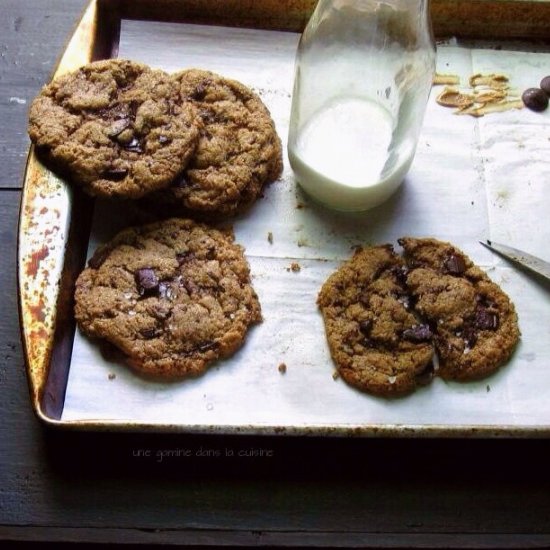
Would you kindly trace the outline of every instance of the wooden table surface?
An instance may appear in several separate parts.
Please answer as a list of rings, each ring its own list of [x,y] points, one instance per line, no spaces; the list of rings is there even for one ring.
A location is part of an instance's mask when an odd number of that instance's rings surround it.
[[[550,440],[315,439],[311,438],[116,434],[49,431],[35,419],[30,404],[20,340],[16,288],[16,234],[21,185],[28,146],[26,120],[29,103],[48,78],[84,5],[84,0],[0,0],[0,225],[0,294],[3,312],[0,325],[0,540],[159,543],[198,545],[286,545],[404,547],[550,547]],[[163,451],[189,450],[193,456],[159,458]],[[219,451],[220,456],[205,456],[208,450]],[[235,452],[233,457],[224,456],[227,448]]]

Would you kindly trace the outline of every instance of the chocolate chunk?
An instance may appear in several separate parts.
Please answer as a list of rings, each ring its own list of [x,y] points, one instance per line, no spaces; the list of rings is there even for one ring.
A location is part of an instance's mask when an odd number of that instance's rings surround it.
[[[400,286],[405,287],[408,271],[406,267],[402,266],[403,267],[396,267],[398,266],[394,267],[390,270],[393,275],[394,275],[397,282]]]
[[[205,82],[200,82],[196,87],[192,94],[191,95],[191,99],[198,100],[198,101],[203,100],[206,94],[206,87]]]
[[[482,307],[478,307],[475,312],[474,325],[477,328],[483,330],[497,330],[499,323],[499,318],[497,312],[492,312]]]
[[[359,323],[359,329],[362,334],[368,337],[372,328],[373,323],[372,320],[364,320]]]
[[[452,254],[446,258],[444,262],[444,267],[447,272],[454,275],[462,275],[466,270],[466,266],[463,258],[455,254]]]
[[[550,96],[550,76],[546,76],[541,80],[540,84],[540,88],[549,96]]]
[[[548,106],[549,102],[549,98],[546,92],[539,88],[529,88],[523,92],[522,96],[522,100],[526,107],[533,111],[537,112],[541,112],[545,110]]]
[[[103,175],[104,178],[113,181],[120,181],[124,179],[127,175],[128,174],[128,170],[124,168],[114,168],[107,170]]]
[[[433,334],[429,326],[425,324],[419,324],[409,329],[403,330],[402,337],[406,340],[417,343],[423,342],[430,341],[433,336]]]
[[[136,270],[134,275],[136,283],[138,287],[138,291],[140,295],[150,294],[158,289],[159,285],[159,281],[153,269],[149,268],[143,268]]]
[[[146,328],[139,331],[141,336],[142,336],[146,339],[151,339],[159,335],[160,334],[158,330],[154,328]]]

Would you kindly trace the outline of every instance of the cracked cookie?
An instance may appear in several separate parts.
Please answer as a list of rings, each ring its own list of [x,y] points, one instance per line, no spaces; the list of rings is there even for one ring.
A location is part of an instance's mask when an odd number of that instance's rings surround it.
[[[176,379],[200,374],[215,360],[230,356],[243,344],[249,326],[261,321],[260,303],[251,285],[249,268],[242,247],[234,243],[232,234],[184,219],[171,219],[164,221],[124,230],[108,243],[98,248],[77,280],[75,294],[75,316],[80,329],[88,336],[106,340],[124,352],[130,366],[143,374],[164,379]]]
[[[370,393],[387,396],[408,393],[431,378],[433,352],[430,329],[420,321],[410,307],[405,282],[405,266],[401,258],[395,254],[390,244],[356,250],[354,256],[329,277],[321,289],[317,301],[323,316],[328,343],[332,357],[342,378],[348,383]]]
[[[197,108],[203,124],[197,149],[187,168],[171,187],[147,197],[147,207],[151,207],[151,200],[157,203],[157,209],[175,215],[183,215],[215,220],[235,215],[245,210],[253,204],[261,194],[265,185],[274,181],[280,176],[283,167],[281,143],[269,112],[257,94],[242,84],[211,72],[197,69],[188,69],[174,75],[174,81],[178,83],[182,103],[190,102]]]
[[[434,333],[434,341],[439,358],[438,375],[445,379],[470,380],[481,378],[494,372],[509,359],[519,339],[520,333],[514,305],[500,287],[496,284],[462,252],[451,244],[430,238],[418,239],[405,237],[398,241],[404,250],[405,259],[409,267],[406,281],[416,312],[429,323]]]
[[[194,106],[189,102],[180,102],[178,87],[169,74],[129,60],[109,59],[88,64],[76,71],[59,77],[43,88],[30,107],[28,135],[36,145],[38,153],[52,168],[82,187],[90,195],[111,198],[139,198],[148,193],[168,186],[185,168],[197,145],[201,123]]]

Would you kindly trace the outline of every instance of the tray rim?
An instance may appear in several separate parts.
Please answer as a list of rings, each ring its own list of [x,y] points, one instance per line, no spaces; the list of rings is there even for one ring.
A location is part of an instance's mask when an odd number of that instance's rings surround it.
[[[510,437],[525,438],[550,437],[550,424],[531,426],[499,425],[393,424],[353,424],[337,425],[317,424],[286,426],[259,424],[242,425],[162,424],[112,420],[63,420],[53,417],[45,403],[46,397],[56,400],[48,388],[58,320],[57,306],[62,298],[61,287],[65,272],[40,271],[40,257],[36,255],[45,247],[41,239],[45,227],[30,214],[44,207],[42,200],[54,189],[67,207],[66,217],[51,234],[51,245],[48,252],[58,252],[65,264],[67,240],[72,222],[73,206],[71,189],[41,164],[31,144],[27,158],[20,206],[17,251],[17,284],[20,327],[30,398],[34,412],[40,421],[51,427],[81,430],[174,432],[214,434],[377,437]],[[52,74],[52,79],[77,68],[95,59],[111,56],[113,52],[109,47],[109,33],[115,38],[127,0],[90,0],[74,30]],[[471,8],[474,15],[482,5],[488,10],[495,6],[544,6],[550,24],[550,0],[466,0],[460,3],[449,0],[431,0],[432,16],[452,13],[458,4]],[[295,25],[303,25],[309,12],[315,4],[315,0],[265,0],[256,5],[264,4],[268,11],[285,4],[302,7],[290,13],[286,30]],[[247,0],[190,0],[191,7],[202,5],[218,8],[222,5],[247,4]],[[157,10],[164,5],[178,3],[178,0],[135,0],[135,4],[144,7],[153,4]],[[268,28],[277,28],[283,19],[268,20]],[[31,271],[33,282],[29,284]],[[62,392],[64,401],[65,382]]]

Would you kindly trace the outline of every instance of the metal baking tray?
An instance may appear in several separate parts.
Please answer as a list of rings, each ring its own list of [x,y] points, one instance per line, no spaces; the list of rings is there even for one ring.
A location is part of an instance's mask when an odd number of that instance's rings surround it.
[[[238,239],[252,232],[262,237],[244,243],[266,306],[263,331],[278,332],[289,341],[262,344],[261,334],[255,334],[244,348],[256,346],[259,375],[249,375],[255,365],[246,365],[247,377],[239,379],[240,364],[253,356],[236,356],[229,367],[214,367],[194,386],[185,387],[181,395],[163,388],[132,387],[133,412],[148,402],[158,403],[156,415],[108,414],[67,415],[67,390],[71,371],[83,356],[74,353],[80,342],[72,314],[74,282],[94,244],[107,237],[122,223],[111,205],[97,204],[41,165],[31,146],[27,163],[20,212],[18,251],[18,282],[21,328],[32,405],[38,417],[48,425],[80,429],[139,430],[216,433],[430,437],[486,436],[493,437],[542,437],[550,435],[550,416],[532,419],[519,410],[522,394],[514,401],[506,390],[513,382],[500,376],[469,385],[440,385],[433,395],[386,401],[359,393],[334,378],[315,304],[315,290],[357,243],[393,239],[404,226],[390,227],[405,204],[430,197],[410,192],[414,182],[407,182],[406,190],[382,209],[361,216],[344,217],[310,205],[296,187],[286,160],[285,175],[276,192],[268,191],[259,209],[273,225],[257,225],[257,218],[247,230],[246,220],[236,220]],[[53,78],[93,60],[117,56],[127,51],[126,38],[140,33],[145,22],[159,35],[168,65],[206,62],[212,68],[237,66],[238,46],[228,64],[220,58],[219,32],[225,32],[247,51],[275,60],[289,82],[296,42],[316,2],[309,0],[91,0],[57,65]],[[478,1],[431,0],[431,14],[436,38],[510,40],[521,39],[523,44],[545,40],[550,23],[550,2],[494,0]],[[472,248],[476,237],[487,237],[488,227],[476,221],[477,205],[484,200],[477,190],[471,198],[470,230],[458,243],[498,275],[502,284],[514,278],[518,295],[532,283],[494,261],[488,252]],[[246,67],[246,59],[231,77],[243,70],[244,79],[270,103],[282,139],[290,102],[289,87],[273,84],[268,74],[262,82],[254,82],[256,68]],[[428,134],[418,152],[418,168],[410,179],[429,178],[430,156],[438,148]],[[88,394],[101,403],[118,401],[109,391],[109,384],[124,383],[125,370],[114,365],[118,381],[89,385]],[[184,36],[197,58],[185,60],[170,58],[171,40],[180,45]],[[454,416],[426,413],[451,394]],[[288,295],[272,296],[269,275],[277,265],[279,289],[294,288]],[[503,370],[521,372],[533,358],[524,348],[516,364]],[[308,322],[299,322],[284,299],[299,303],[303,295],[310,300],[293,310]],[[536,289],[530,303],[544,302],[548,289]],[[277,247],[277,238],[283,234],[295,236],[293,242]],[[97,217],[117,222],[98,231]],[[161,406],[173,397],[180,414],[171,414],[171,406]],[[287,267],[293,262],[301,262],[301,273],[295,273]],[[441,200],[452,202],[457,198],[450,188]],[[419,223],[408,231],[424,231],[430,226]],[[453,232],[449,231],[435,235],[452,240]],[[276,367],[281,363],[289,364],[285,375]],[[206,39],[212,43],[205,53],[201,46]],[[267,233],[275,236],[275,245],[268,244]],[[321,360],[316,360],[313,350],[321,349]],[[474,166],[463,171],[472,174],[479,168]],[[451,211],[447,221],[458,223]],[[526,406],[538,406],[535,397]],[[147,58],[147,42],[141,54]],[[193,39],[200,42],[193,51]]]

